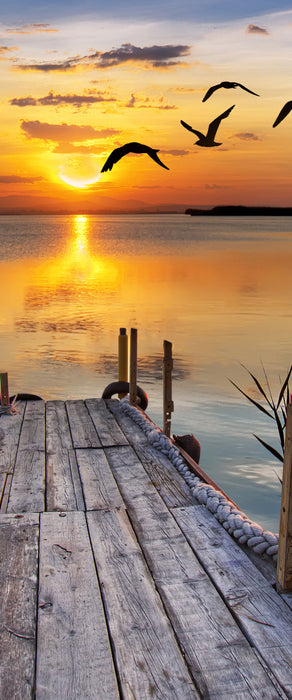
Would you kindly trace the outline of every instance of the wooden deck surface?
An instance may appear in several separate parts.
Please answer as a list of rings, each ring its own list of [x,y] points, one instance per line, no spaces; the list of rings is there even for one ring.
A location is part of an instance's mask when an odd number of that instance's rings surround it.
[[[40,700],[149,700],[185,700],[196,698],[224,700],[292,698],[292,610],[273,586],[206,508],[198,504],[183,479],[166,457],[149,445],[143,432],[121,410],[117,400],[90,399],[85,401],[38,401],[19,404],[18,414],[0,416],[0,585],[1,607],[0,634],[0,700],[36,698]]]

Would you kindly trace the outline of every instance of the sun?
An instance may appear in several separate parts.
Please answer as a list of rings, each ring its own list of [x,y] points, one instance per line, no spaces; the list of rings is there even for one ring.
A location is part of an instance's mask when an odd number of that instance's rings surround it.
[[[77,188],[85,188],[89,185],[96,183],[99,180],[100,176],[99,174],[91,178],[85,178],[81,176],[73,178],[60,171],[59,174],[62,181],[71,186]]]
[[[96,163],[92,157],[86,156],[80,156],[69,159],[59,167],[59,176],[62,181],[72,187],[79,188],[84,188],[97,182],[100,178],[100,172]]]

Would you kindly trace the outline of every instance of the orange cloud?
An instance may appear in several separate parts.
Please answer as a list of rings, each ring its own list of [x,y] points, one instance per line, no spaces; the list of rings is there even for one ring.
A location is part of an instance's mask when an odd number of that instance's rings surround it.
[[[14,68],[18,70],[25,71],[50,72],[62,72],[73,71],[77,69],[83,63],[83,59],[80,59],[80,57],[73,57],[64,60],[60,62],[52,62],[48,63],[44,62],[40,63],[20,64],[15,64]]]
[[[39,23],[32,23],[34,24],[23,25],[19,27],[9,28],[5,29],[6,33],[15,34],[19,34],[23,35],[39,33],[56,33],[59,31],[58,29],[50,28],[49,24]]]
[[[240,133],[237,133],[232,136],[236,138],[237,138],[244,141],[257,141],[261,140],[257,135],[251,132],[244,132]]]
[[[0,60],[8,60],[8,57],[5,55],[10,52],[18,50],[18,47],[14,46],[13,47],[3,46],[4,45],[0,46]]]
[[[21,124],[21,128],[28,138],[41,139],[45,141],[49,141],[64,142],[71,141],[75,142],[100,139],[109,137],[120,132],[118,130],[110,128],[97,130],[90,126],[84,125],[70,125],[65,123],[59,124],[52,124],[44,122],[40,122],[39,120],[29,121],[22,120]]]
[[[30,176],[32,177],[13,175],[0,175],[0,183],[4,184],[19,183],[32,183],[34,182],[43,180],[43,178],[38,176]]]
[[[249,24],[246,30],[247,33],[252,34],[261,34],[268,35],[271,33],[266,30],[266,29],[253,24]]]
[[[141,108],[151,109],[170,110],[177,109],[176,105],[170,105],[164,102],[165,98],[163,96],[158,99],[158,102],[151,102],[149,98],[144,98],[136,97],[133,92],[128,102],[124,107],[130,108],[134,108],[143,109]]]
[[[153,68],[166,68],[184,64],[176,59],[190,54],[191,47],[187,45],[168,45],[162,46],[156,45],[148,47],[137,47],[129,43],[124,43],[120,48],[105,52],[96,51],[84,56],[74,56],[59,62],[20,64],[16,64],[16,69],[24,71],[29,70],[33,71],[48,72],[58,71],[61,72],[73,71],[80,67],[86,69],[94,63],[94,68],[110,68],[125,64],[134,62],[150,66]]]
[[[53,153],[73,154],[75,153],[80,155],[81,154],[92,154],[93,150],[92,146],[87,146],[79,143],[77,144],[70,142],[63,142],[58,143],[53,149]],[[102,148],[97,148],[95,144],[94,149],[94,153],[96,154],[105,150]]]
[[[120,48],[101,53],[97,52],[91,56],[91,59],[97,58],[97,67],[105,68],[120,65],[129,62],[149,63],[153,67],[158,68],[168,66],[174,66],[179,63],[176,59],[190,54],[190,46],[186,45],[155,45],[147,47],[138,47],[129,43],[124,43]]]
[[[164,154],[168,154],[176,157],[177,156],[179,157],[183,156],[188,155],[193,152],[188,150],[182,149],[160,149],[160,152]]]
[[[68,94],[60,95],[51,90],[48,94],[40,98],[34,98],[31,96],[10,99],[10,105],[18,106],[22,108],[26,106],[50,106],[67,105],[79,108],[83,106],[90,106],[97,103],[115,101],[115,98],[106,96],[106,93],[99,91],[93,91],[88,94],[84,94],[80,95],[76,94]]]

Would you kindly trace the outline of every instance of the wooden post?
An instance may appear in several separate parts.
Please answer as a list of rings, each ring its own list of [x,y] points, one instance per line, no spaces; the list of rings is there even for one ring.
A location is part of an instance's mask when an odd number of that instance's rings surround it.
[[[292,592],[292,405],[291,400],[287,408],[287,417],[284,452],[283,472],[281,506],[280,522],[279,543],[277,569],[277,588],[279,592]]]
[[[129,388],[130,398],[130,403],[135,406],[137,402],[137,342],[137,330],[132,328],[130,336],[130,378],[129,382],[130,386]]]
[[[120,334],[118,340],[118,381],[124,381],[128,382],[128,337],[126,333],[126,328],[120,328]],[[127,395],[124,393],[119,393],[118,396],[120,399]]]
[[[4,406],[8,406],[10,402],[9,399],[8,377],[8,372],[3,372],[5,373],[1,373],[1,405]]]
[[[168,341],[164,340],[163,346],[164,350],[163,367],[163,432],[170,438],[171,422],[171,413],[174,409],[174,405],[172,399],[172,371],[173,367],[172,352],[172,344]]]

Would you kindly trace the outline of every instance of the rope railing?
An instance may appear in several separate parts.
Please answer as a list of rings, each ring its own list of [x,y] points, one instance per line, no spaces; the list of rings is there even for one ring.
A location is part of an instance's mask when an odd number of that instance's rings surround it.
[[[259,555],[267,554],[277,561],[279,535],[263,529],[261,526],[249,519],[247,515],[241,511],[222,493],[210,485],[204,482],[191,471],[177,448],[171,441],[140,408],[130,405],[128,398],[120,400],[120,407],[140,427],[147,437],[148,443],[167,456],[172,463],[183,477],[198,502],[205,505],[207,509],[213,513],[216,518],[228,532],[241,544],[245,544]]]

